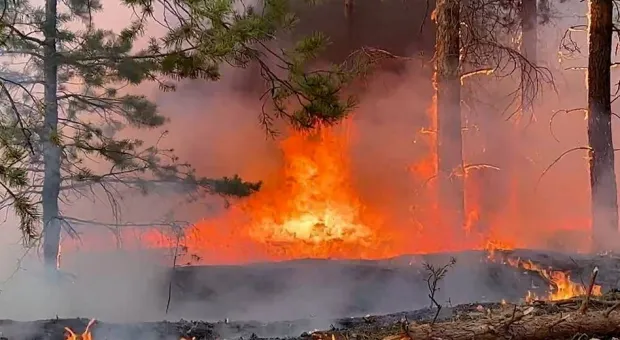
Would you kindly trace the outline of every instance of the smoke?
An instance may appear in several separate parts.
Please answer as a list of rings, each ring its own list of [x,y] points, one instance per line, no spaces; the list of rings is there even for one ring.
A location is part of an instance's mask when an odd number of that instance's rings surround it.
[[[194,274],[184,270],[182,282],[175,282],[170,314],[165,314],[171,259],[168,250],[139,249],[117,250],[115,240],[105,228],[81,228],[83,241],[63,254],[63,270],[67,272],[56,290],[45,283],[36,250],[21,259],[22,250],[14,223],[4,223],[0,267],[1,279],[8,279],[0,288],[0,317],[16,319],[35,319],[62,316],[94,317],[112,321],[127,321],[187,318],[276,320],[320,317],[316,327],[327,327],[330,318],[374,312],[391,312],[428,306],[421,262],[428,258],[418,256],[375,265],[361,263],[355,270],[338,263],[304,262],[254,265],[241,269],[226,266],[203,269]],[[499,109],[465,110],[464,153],[468,164],[490,164],[500,170],[485,168],[472,172],[469,208],[481,209],[476,231],[493,231],[495,239],[522,247],[572,250],[586,249],[590,210],[586,154],[570,153],[540,179],[542,172],[565,150],[586,144],[585,121],[579,112],[555,115],[551,134],[549,121],[557,110],[585,107],[584,71],[565,71],[571,65],[557,63],[557,47],[564,28],[584,20],[565,16],[554,25],[539,29],[539,58],[554,71],[558,93],[548,89],[536,104],[536,120],[521,134],[517,134]],[[414,65],[399,73],[380,71],[369,78],[352,118],[353,133],[348,157],[351,161],[353,184],[363,203],[383,217],[383,224],[402,238],[393,242],[395,251],[403,254],[455,250],[433,221],[428,201],[417,194],[428,180],[411,168],[429,154],[421,129],[429,126],[428,109],[432,99],[431,71]],[[192,163],[201,175],[214,177],[238,174],[247,180],[268,180],[283,164],[277,141],[267,137],[258,120],[261,103],[256,94],[247,90],[250,70],[225,69],[222,82],[184,81],[175,93],[160,93],[154,85],[141,86],[139,91],[152,97],[171,119],[166,145],[174,148],[179,157]],[[227,215],[220,199],[190,204],[166,194],[145,197],[135,192],[124,197],[122,218],[126,221],[145,222],[172,209],[178,217],[191,222]],[[485,267],[475,261],[461,259],[446,279],[441,299],[462,302],[509,297],[510,292],[485,279]],[[512,89],[514,82],[479,79],[468,85],[478,100],[492,105]],[[65,209],[70,213],[104,222],[114,219],[104,199],[82,200]],[[100,23],[117,29],[127,23],[131,13],[105,12]],[[585,4],[559,4],[565,13],[585,13]],[[140,243],[140,235],[124,235],[125,244]],[[577,67],[587,65],[585,56],[569,62]],[[411,32],[409,22],[399,30]],[[402,50],[415,51],[416,47],[408,46]]]

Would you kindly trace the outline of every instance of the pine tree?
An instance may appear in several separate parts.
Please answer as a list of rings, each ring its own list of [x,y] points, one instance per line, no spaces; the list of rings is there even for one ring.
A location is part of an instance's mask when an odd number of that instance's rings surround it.
[[[132,6],[134,10],[163,24],[170,32],[161,40],[151,40],[149,53],[168,55],[162,61],[162,73],[175,78],[203,78],[216,81],[220,77],[219,65],[226,64],[244,68],[253,63],[258,63],[267,88],[265,95],[269,102],[260,117],[267,131],[273,132],[273,122],[277,119],[284,119],[299,128],[312,128],[319,124],[331,124],[339,122],[357,104],[353,96],[342,97],[341,91],[346,84],[365,70],[372,61],[354,56],[341,65],[335,65],[328,69],[310,69],[311,62],[318,56],[329,41],[324,35],[317,33],[296,42],[292,48],[287,49],[275,48],[271,42],[295,26],[297,19],[290,9],[289,0],[260,0],[258,6],[251,6],[240,0],[213,0],[203,1],[181,0],[122,0],[127,5]],[[165,11],[156,12],[158,7],[165,7]],[[275,67],[269,66],[275,62]]]
[[[537,16],[538,18],[537,0],[523,0],[521,4],[521,28],[522,32],[521,43],[521,54],[531,63],[536,64],[538,39],[537,33],[538,27]],[[521,76],[523,78],[520,83],[524,84],[521,96],[521,110],[524,110],[523,114],[532,114],[533,108],[532,98],[533,94],[527,93],[535,90],[527,86],[528,82],[525,78],[529,76],[526,68],[522,65]]]
[[[219,80],[219,64],[228,63],[242,67],[252,60],[260,62],[263,75],[271,82],[270,96],[275,115],[265,110],[261,116],[269,129],[274,118],[283,117],[299,127],[311,127],[317,124],[338,122],[353,104],[351,100],[340,102],[338,89],[348,78],[348,73],[340,69],[306,72],[305,63],[313,57],[325,40],[317,35],[299,43],[291,51],[279,54],[260,46],[262,42],[273,39],[277,31],[295,22],[283,1],[268,2],[261,12],[249,8],[240,13],[233,9],[234,1],[220,0],[183,3],[196,19],[172,29],[163,40],[151,39],[149,49],[136,51],[134,41],[143,34],[146,21],[152,13],[152,3],[127,1],[129,5],[138,6],[147,14],[119,33],[98,29],[92,25],[92,15],[103,9],[99,0],[68,0],[60,4],[53,0],[47,0],[42,7],[25,0],[4,1],[2,5],[2,53],[11,60],[0,71],[0,79],[3,95],[0,137],[3,165],[0,169],[0,183],[7,193],[2,207],[10,204],[20,217],[24,235],[34,239],[41,209],[44,260],[48,268],[57,268],[61,230],[72,231],[71,224],[61,213],[60,194],[69,191],[83,191],[98,185],[106,191],[109,185],[121,184],[144,190],[152,183],[170,182],[184,185],[185,189],[225,195],[246,196],[259,189],[260,183],[245,182],[237,176],[218,180],[198,177],[189,164],[180,163],[171,151],[135,139],[119,137],[119,131],[126,127],[148,129],[160,128],[167,120],[147,98],[122,91],[125,87],[156,80],[163,90],[174,90],[174,85],[165,79],[201,78]],[[277,55],[286,72],[274,72],[263,60],[268,52]],[[89,167],[89,158],[107,161],[110,171],[100,172]],[[69,22],[74,27],[78,18],[84,26],[79,30],[69,28]]]
[[[461,104],[461,86],[460,79],[461,75],[460,58],[460,2],[456,0],[441,0],[436,3],[435,15],[436,27],[435,78],[437,122],[437,138],[439,185],[439,198],[442,205],[442,211],[448,212],[443,218],[444,222],[454,226],[457,236],[463,227],[465,219],[464,194],[464,176],[457,176],[454,172],[463,169],[463,150]]]
[[[587,131],[590,150],[589,156],[592,212],[592,227],[594,246],[595,250],[611,250],[615,247],[619,224],[614,151],[612,132],[612,123],[610,73],[611,62],[613,25],[613,2],[609,0],[589,0],[589,18],[588,33],[589,50],[587,80],[588,88],[588,123]]]

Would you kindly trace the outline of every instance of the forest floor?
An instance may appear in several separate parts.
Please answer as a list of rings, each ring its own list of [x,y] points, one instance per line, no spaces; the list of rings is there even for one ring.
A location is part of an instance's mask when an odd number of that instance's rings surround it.
[[[594,336],[609,338],[620,335],[620,295],[616,290],[620,277],[620,260],[613,255],[574,255],[527,250],[495,252],[492,258],[485,252],[412,256],[380,261],[344,261],[314,260],[240,266],[183,268],[181,277],[175,272],[179,291],[175,296],[177,307],[181,308],[182,297],[188,298],[197,291],[196,282],[206,285],[200,278],[220,272],[226,283],[233,275],[247,286],[253,286],[260,299],[277,298],[279,279],[309,280],[309,286],[330,283],[313,280],[319,272],[321,278],[330,280],[330,273],[338,273],[334,280],[346,277],[359,281],[355,286],[348,282],[343,286],[357,292],[347,297],[349,312],[340,314],[358,316],[342,318],[319,314],[304,318],[290,317],[291,321],[268,320],[256,321],[227,321],[210,322],[194,321],[127,323],[111,323],[97,320],[90,328],[92,338],[78,336],[70,340],[92,340],[115,339],[125,340],[168,339],[206,340],[225,339],[269,339],[286,338],[300,340],[362,340],[501,339],[589,339]],[[54,340],[66,339],[66,326],[79,335],[91,320],[85,319],[55,319],[24,322],[0,319],[0,336],[9,340]],[[523,301],[529,290],[540,296],[545,296],[549,283],[549,273],[559,272],[569,275],[574,282],[580,282],[586,288],[594,267],[598,270],[596,282],[607,293],[602,296],[591,296],[586,313],[578,311],[584,300],[578,297],[557,301]],[[443,267],[451,257],[457,258],[457,264],[449,268],[446,277],[438,281],[439,290],[434,298],[443,306],[438,314],[437,308],[409,308],[408,312],[360,314],[371,309],[386,309],[384,305],[376,304],[380,296],[389,295],[386,305],[401,293],[407,303],[414,297],[419,298],[418,304],[430,305],[429,272],[424,270],[424,263],[432,264],[435,269]],[[204,299],[212,307],[219,300],[212,288],[207,296],[198,296],[196,300]],[[451,301],[450,295],[461,290],[457,302]],[[224,299],[224,311],[235,301]],[[409,283],[409,289],[393,282]],[[547,271],[532,270],[531,265]],[[190,281],[192,289],[182,291],[182,287],[189,287]]]

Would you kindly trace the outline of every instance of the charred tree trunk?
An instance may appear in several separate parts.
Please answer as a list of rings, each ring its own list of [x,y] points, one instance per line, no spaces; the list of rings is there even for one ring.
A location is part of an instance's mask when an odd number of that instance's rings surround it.
[[[44,168],[44,177],[42,193],[43,217],[43,246],[44,262],[47,268],[53,271],[57,270],[61,230],[58,199],[60,190],[61,178],[61,151],[58,141],[58,111],[57,84],[58,67],[56,51],[57,37],[57,0],[47,0],[45,4],[45,21],[43,30],[44,38],[44,56],[43,65],[45,86],[44,87],[44,124],[41,135],[43,148]]]
[[[522,30],[521,53],[528,61],[534,64],[536,63],[537,55],[537,0],[522,0],[521,15]],[[531,82],[528,81],[528,68],[522,66],[521,73],[521,81],[522,87],[521,98],[522,110],[523,114],[532,114],[533,107],[532,103],[534,89],[530,85]]]
[[[464,224],[464,188],[462,138],[462,123],[460,103],[461,98],[460,71],[459,63],[460,45],[459,29],[460,21],[460,0],[437,0],[435,10],[436,34],[435,76],[437,125],[439,198],[442,209],[444,223],[448,223],[461,231]]]
[[[610,82],[611,50],[613,25],[612,20],[613,4],[612,0],[589,0],[589,54],[587,79],[588,89],[588,119],[589,163],[591,191],[593,244],[595,250],[608,250],[618,243],[616,239],[618,234],[618,215],[617,188],[615,172],[611,121]]]

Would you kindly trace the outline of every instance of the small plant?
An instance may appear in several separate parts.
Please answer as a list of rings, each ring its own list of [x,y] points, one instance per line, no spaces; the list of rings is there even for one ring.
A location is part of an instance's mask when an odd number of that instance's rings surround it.
[[[431,264],[425,262],[423,265],[424,268],[427,273],[426,281],[429,292],[428,296],[431,301],[431,309],[434,305],[437,309],[437,310],[431,323],[431,327],[435,323],[442,308],[442,305],[437,302],[435,295],[440,289],[437,284],[444,278],[448,271],[448,269],[452,268],[456,263],[456,259],[453,257],[451,257],[448,263],[440,267],[437,267]]]

